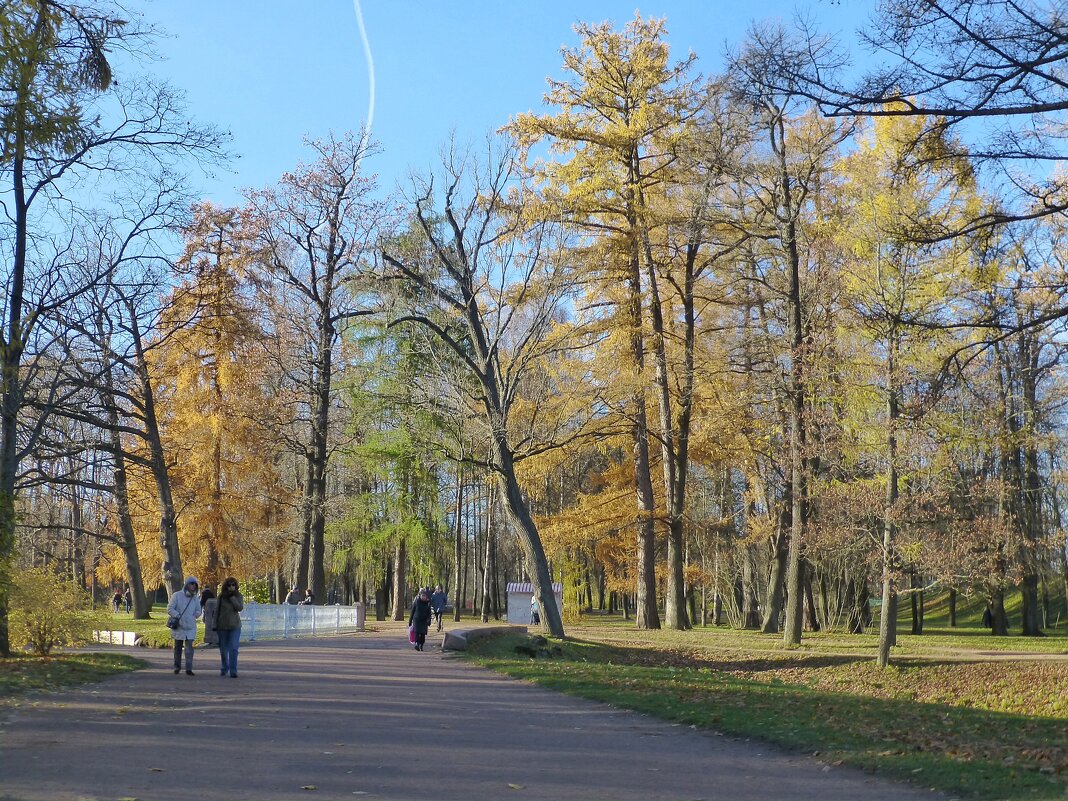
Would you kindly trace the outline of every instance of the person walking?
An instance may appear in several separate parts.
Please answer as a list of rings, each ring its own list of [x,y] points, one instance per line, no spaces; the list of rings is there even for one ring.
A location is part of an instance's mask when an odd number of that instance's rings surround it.
[[[300,599],[299,589],[295,586],[293,586],[285,597],[284,603],[288,605],[296,605],[300,603],[301,597]]]
[[[413,604],[409,621],[409,627],[413,628],[415,635],[414,649],[418,651],[423,651],[427,633],[430,625],[432,613],[428,592],[426,588],[421,588]]]
[[[436,630],[440,632],[442,629],[442,617],[447,605],[447,596],[443,589],[442,585],[438,584],[430,598],[431,605],[436,626]]]
[[[314,601],[314,595],[312,590],[310,587],[306,589],[305,597],[300,601],[298,605],[313,605]]]
[[[182,652],[184,647],[185,655],[185,673],[190,676],[194,675],[192,668],[193,662],[193,645],[197,632],[197,621],[201,616],[202,610],[198,596],[199,582],[194,576],[186,577],[183,589],[174,593],[169,600],[167,611],[168,617],[167,624],[174,640],[174,673],[178,675],[182,666]]]
[[[995,619],[993,612],[992,604],[988,602],[982,617],[982,624],[984,628],[989,628],[993,631]]]
[[[220,676],[228,675],[232,678],[238,678],[237,664],[241,627],[240,613],[243,609],[243,599],[239,591],[238,581],[232,575],[224,581],[220,591],[216,624],[221,661]]]
[[[112,607],[113,613],[118,613],[122,596],[120,591],[116,589],[113,595],[112,600]]]
[[[130,613],[132,605],[132,597],[131,588],[127,586],[123,595],[123,599],[125,607],[125,612]]]
[[[540,625],[539,605],[536,596],[532,596],[531,600],[530,623],[532,625]]]
[[[218,601],[212,589],[206,588],[202,591],[200,599],[203,611],[204,633],[204,647],[217,647],[219,643],[218,631],[216,630],[218,606]]]

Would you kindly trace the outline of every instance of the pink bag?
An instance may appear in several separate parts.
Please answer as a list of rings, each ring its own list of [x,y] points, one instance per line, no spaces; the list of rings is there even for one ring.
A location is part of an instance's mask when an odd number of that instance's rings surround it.
[[[408,626],[408,638],[410,644],[416,644],[416,637],[415,630],[413,626]]]

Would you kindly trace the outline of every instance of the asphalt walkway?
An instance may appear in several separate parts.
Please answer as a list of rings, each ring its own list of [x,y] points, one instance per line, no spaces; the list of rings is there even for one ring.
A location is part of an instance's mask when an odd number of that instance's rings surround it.
[[[436,647],[415,653],[399,633],[242,645],[239,679],[219,677],[217,654],[198,653],[194,677],[171,674],[169,651],[135,651],[154,667],[92,686],[32,700],[0,716],[0,799],[26,801],[279,801],[369,798],[402,801],[479,801],[498,798],[519,801],[698,801],[914,801],[937,798],[857,772],[672,724],[521,683],[442,655]]]

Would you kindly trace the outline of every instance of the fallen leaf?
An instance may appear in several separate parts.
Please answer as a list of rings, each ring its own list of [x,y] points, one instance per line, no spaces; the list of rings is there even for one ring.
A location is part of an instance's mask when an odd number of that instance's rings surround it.
[[[510,783],[509,782],[507,786],[511,789],[517,790],[524,789],[524,786],[519,784]]]
[[[318,789],[316,785],[310,784],[309,785],[305,785],[301,786],[301,789],[304,790],[309,791],[313,791]]]
[[[165,772],[166,769],[157,767],[151,767],[149,768],[150,772]]]

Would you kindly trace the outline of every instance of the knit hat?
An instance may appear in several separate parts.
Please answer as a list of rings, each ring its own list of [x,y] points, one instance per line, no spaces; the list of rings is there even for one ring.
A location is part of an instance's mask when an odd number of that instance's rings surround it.
[[[185,580],[185,587],[191,584],[195,584],[199,587],[199,583],[196,577],[192,576],[188,576]]]

